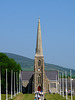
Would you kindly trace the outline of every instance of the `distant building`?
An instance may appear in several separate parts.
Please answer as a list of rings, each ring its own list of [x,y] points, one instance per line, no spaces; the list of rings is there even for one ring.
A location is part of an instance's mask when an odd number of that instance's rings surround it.
[[[55,93],[59,91],[59,84],[58,71],[45,71],[44,59],[42,45],[41,31],[40,22],[40,18],[38,21],[37,37],[36,48],[36,52],[34,62],[34,71],[23,71],[21,72],[22,76],[22,82],[23,88],[23,92],[32,93],[36,91],[42,91],[47,93],[47,91],[48,93],[50,89],[52,93]]]

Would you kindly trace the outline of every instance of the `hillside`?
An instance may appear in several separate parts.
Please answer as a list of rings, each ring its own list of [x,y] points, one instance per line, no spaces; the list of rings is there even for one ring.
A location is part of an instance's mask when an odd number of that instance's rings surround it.
[[[15,61],[21,65],[22,70],[28,70],[26,71],[30,70],[30,71],[34,70],[34,59],[32,59],[18,55],[10,53],[5,53],[9,58],[13,58]],[[64,71],[68,71],[69,73],[70,69],[62,67],[57,65],[45,63],[45,70],[49,70],[47,71],[51,70],[55,70]],[[75,75],[75,70],[72,69],[73,75]]]

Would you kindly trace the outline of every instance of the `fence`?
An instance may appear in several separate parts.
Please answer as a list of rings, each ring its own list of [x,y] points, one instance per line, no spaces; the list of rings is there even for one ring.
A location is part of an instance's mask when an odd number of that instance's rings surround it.
[[[11,98],[12,100],[13,96],[17,96],[15,95],[20,93],[21,91],[22,93],[22,82],[21,71],[19,71],[19,76],[18,73],[13,71],[12,69],[11,72],[11,78],[12,79],[8,80],[8,70],[6,68],[6,81],[5,86],[6,84],[6,91],[5,89],[6,93],[5,92],[6,96],[6,100],[10,99]],[[2,79],[1,74],[1,69],[0,72],[0,100],[1,100],[1,77]],[[11,85],[11,89],[9,89],[8,84],[9,86],[8,81],[10,81]],[[11,90],[10,96],[11,95],[9,98],[8,95],[10,91],[8,90]]]

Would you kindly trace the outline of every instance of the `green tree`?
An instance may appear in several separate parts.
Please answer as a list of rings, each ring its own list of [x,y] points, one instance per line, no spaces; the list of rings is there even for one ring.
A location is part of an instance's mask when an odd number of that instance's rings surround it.
[[[13,72],[18,72],[19,75],[19,70],[20,72],[21,68],[20,64],[17,64],[14,59],[8,58],[9,57],[4,54],[4,53],[0,53],[0,65],[1,75],[1,79],[2,89],[2,93],[5,93],[6,85],[5,86],[6,80],[6,68],[8,72],[8,80],[9,92],[11,88],[10,89],[11,83],[11,70],[13,70]]]

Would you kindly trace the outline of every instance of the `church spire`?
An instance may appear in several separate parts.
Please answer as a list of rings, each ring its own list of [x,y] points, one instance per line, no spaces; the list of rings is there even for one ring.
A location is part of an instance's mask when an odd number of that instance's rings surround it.
[[[37,33],[37,37],[36,50],[36,55],[41,56],[43,56],[42,46],[42,42],[41,33],[40,21],[40,17],[38,20],[38,26]]]

